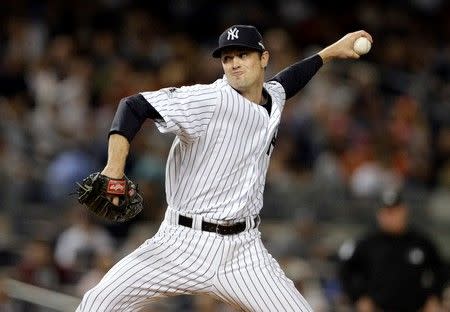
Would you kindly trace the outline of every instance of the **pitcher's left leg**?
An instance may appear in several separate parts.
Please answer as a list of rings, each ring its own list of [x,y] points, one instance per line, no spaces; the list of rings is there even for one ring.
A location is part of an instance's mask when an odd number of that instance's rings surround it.
[[[280,311],[290,311],[313,312],[310,306],[296,288],[294,284],[284,273],[277,262],[267,251],[259,238],[248,239],[248,234],[244,234],[241,238],[241,245],[229,248],[228,255],[222,256],[231,260],[219,271],[215,285],[218,295],[226,299],[227,302],[235,306],[239,306],[245,311],[259,311],[263,312]]]

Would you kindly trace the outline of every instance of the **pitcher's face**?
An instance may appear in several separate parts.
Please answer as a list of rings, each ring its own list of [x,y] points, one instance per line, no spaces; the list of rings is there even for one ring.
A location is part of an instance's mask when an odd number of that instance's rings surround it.
[[[262,86],[264,79],[264,70],[268,63],[269,55],[267,51],[262,53],[251,50],[239,48],[229,49],[222,51],[221,60],[225,75],[230,85],[235,89],[241,92],[245,92],[256,86]]]

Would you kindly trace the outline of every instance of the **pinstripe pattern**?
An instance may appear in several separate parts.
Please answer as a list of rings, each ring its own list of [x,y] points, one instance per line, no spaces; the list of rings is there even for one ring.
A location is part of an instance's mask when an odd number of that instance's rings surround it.
[[[190,294],[207,292],[211,287],[209,282],[214,276],[214,265],[216,256],[220,247],[217,236],[205,240],[203,232],[163,223],[160,230],[155,236],[119,262],[109,271],[98,285],[86,293],[80,306],[77,311],[136,311],[139,306],[143,306],[156,298],[179,294]]]
[[[282,271],[277,262],[271,256],[263,246],[260,237],[260,233],[256,230],[250,230],[250,231],[227,242],[224,242],[224,249],[228,251],[226,262],[219,269],[216,286],[219,292],[226,295],[228,300],[239,306],[245,311],[313,311],[296,289],[292,281],[289,280]]]
[[[209,85],[198,85],[176,89],[168,88],[153,92],[143,92],[142,94],[164,119],[155,123],[161,132],[172,132],[177,135],[169,153],[166,171],[166,193],[169,207],[186,214],[200,214],[211,220],[235,220],[258,214],[263,205],[262,197],[270,155],[265,154],[277,129],[285,101],[284,88],[277,82],[271,81],[263,85],[272,98],[272,111],[270,116],[263,107],[249,101],[231,88],[224,77]]]
[[[214,296],[244,311],[313,311],[262,244],[260,234],[253,221],[262,207],[264,186],[271,153],[271,143],[276,133],[285,101],[285,89],[277,82],[268,82],[263,85],[273,101],[270,116],[265,108],[249,101],[231,88],[224,77],[209,85],[200,85],[178,88],[168,88],[153,92],[142,92],[143,97],[159,112],[163,119],[155,122],[160,131],[176,133],[176,137],[169,153],[166,170],[166,190],[168,206],[165,219],[156,235],[118,263],[109,271],[98,285],[86,293],[77,311],[137,311],[152,301],[162,297],[183,294],[205,294]],[[247,225],[245,231],[237,235],[224,236],[200,230],[202,220],[218,223],[245,220]],[[178,214],[193,217],[193,227],[189,228],[178,225]]]
[[[165,221],[156,235],[118,263],[109,271],[98,285],[86,293],[77,311],[136,311],[153,301],[163,297],[184,294],[203,294],[212,295],[243,311],[312,311],[292,282],[284,274],[277,263],[262,245],[258,229],[252,229],[238,235],[224,236],[169,224]]]

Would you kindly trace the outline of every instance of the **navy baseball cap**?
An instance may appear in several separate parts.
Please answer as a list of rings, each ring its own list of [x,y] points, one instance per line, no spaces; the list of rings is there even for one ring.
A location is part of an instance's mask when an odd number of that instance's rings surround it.
[[[388,208],[397,206],[403,202],[402,193],[400,189],[392,188],[388,188],[390,189],[386,189],[381,192],[381,207],[386,207]]]
[[[220,36],[218,42],[218,46],[212,53],[213,57],[218,58],[221,56],[221,52],[224,48],[233,47],[243,47],[262,52],[266,50],[263,43],[261,34],[259,32],[254,26],[248,25],[233,25],[224,31]]]

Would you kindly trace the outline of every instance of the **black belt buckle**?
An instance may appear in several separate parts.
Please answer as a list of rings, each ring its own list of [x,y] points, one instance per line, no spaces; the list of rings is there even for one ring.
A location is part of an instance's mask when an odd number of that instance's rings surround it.
[[[245,230],[246,226],[246,222],[241,222],[230,225],[225,225],[207,222],[203,220],[202,225],[202,229],[203,231],[214,232],[217,234],[224,235],[230,235],[237,234]]]

